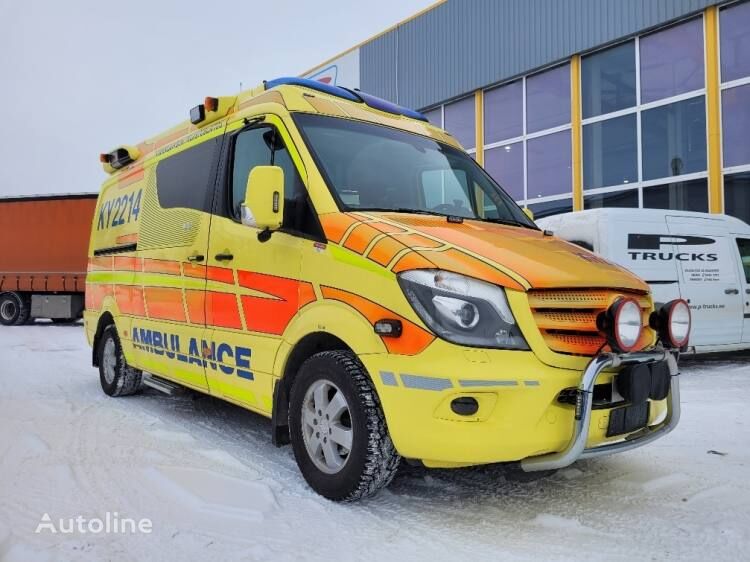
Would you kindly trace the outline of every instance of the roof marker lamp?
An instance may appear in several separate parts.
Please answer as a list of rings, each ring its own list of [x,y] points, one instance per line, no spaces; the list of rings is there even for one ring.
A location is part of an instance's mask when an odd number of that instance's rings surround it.
[[[642,332],[642,313],[640,305],[632,298],[619,298],[611,305],[608,310],[600,314],[597,319],[597,327],[605,336],[611,348],[618,352],[630,352],[636,347]]]
[[[654,311],[650,317],[650,326],[659,333],[661,341],[667,346],[672,348],[681,349],[687,346],[691,329],[691,313],[688,303],[682,299],[675,299],[663,305],[658,311]]]

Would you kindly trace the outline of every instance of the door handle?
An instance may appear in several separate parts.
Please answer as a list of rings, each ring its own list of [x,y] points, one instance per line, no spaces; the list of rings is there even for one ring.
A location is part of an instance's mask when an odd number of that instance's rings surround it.
[[[728,295],[737,295],[739,294],[739,290],[737,289],[726,288],[724,292]]]
[[[750,288],[749,288],[745,290],[746,294],[749,294],[750,296]]]
[[[220,253],[214,256],[217,261],[230,261],[234,259],[234,258],[233,254],[229,253]]]
[[[200,262],[204,261],[205,257],[202,255],[192,255],[187,257],[188,261],[193,262]]]

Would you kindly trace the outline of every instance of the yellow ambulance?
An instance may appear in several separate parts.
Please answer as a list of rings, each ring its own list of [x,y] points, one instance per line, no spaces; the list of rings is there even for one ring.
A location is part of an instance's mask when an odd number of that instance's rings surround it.
[[[104,392],[112,397],[135,393],[143,383],[166,391],[184,387],[219,397],[270,418],[273,443],[291,444],[300,470],[312,489],[332,500],[353,500],[372,495],[391,481],[402,458],[434,468],[506,463],[527,472],[555,470],[579,460],[627,450],[650,442],[673,429],[679,418],[678,354],[690,337],[690,311],[681,299],[655,307],[646,283],[583,248],[556,239],[538,227],[448,133],[429,124],[423,115],[362,92],[296,78],[280,78],[233,97],[209,97],[190,111],[188,121],[138,145],[120,147],[99,157],[107,174],[93,220],[86,291],[85,329]]]

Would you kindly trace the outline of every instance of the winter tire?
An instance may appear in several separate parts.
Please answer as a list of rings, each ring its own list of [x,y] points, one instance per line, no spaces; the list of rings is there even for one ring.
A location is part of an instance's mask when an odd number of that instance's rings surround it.
[[[400,459],[389,436],[385,418],[376,392],[364,367],[353,353],[342,351],[329,351],[316,354],[303,363],[292,387],[289,412],[289,425],[295,458],[306,481],[319,494],[333,501],[352,501],[372,496],[390,483],[397,471]]]
[[[116,329],[114,325],[109,325],[104,330],[99,340],[98,351],[98,359],[101,385],[104,392],[108,395],[113,397],[131,395],[138,391],[141,384],[142,372],[127,365]]]
[[[29,320],[30,314],[30,309],[29,302],[22,296],[14,292],[0,293],[0,324],[7,326],[18,325],[23,325]]]

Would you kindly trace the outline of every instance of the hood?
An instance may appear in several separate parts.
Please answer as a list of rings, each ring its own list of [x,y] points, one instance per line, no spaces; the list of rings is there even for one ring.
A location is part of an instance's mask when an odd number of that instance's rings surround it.
[[[430,248],[420,248],[420,244],[405,240],[421,257],[440,267],[446,262],[440,254],[452,254],[468,252],[473,257],[513,272],[524,279],[531,288],[593,288],[602,287],[646,292],[650,289],[645,282],[627,270],[583,248],[545,234],[541,231],[466,219],[463,223],[448,223],[446,218],[398,213],[366,213],[373,218],[381,218],[405,228],[405,233],[391,232],[390,236],[398,240],[411,234],[424,235],[444,244]],[[461,271],[462,260],[450,259],[450,270],[471,275],[471,271]]]

